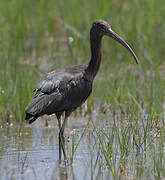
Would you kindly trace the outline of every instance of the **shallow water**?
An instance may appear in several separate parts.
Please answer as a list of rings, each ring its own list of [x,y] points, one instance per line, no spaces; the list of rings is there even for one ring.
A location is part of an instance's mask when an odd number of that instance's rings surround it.
[[[79,145],[74,157],[74,161],[72,165],[69,164],[65,166],[64,161],[60,166],[58,159],[58,130],[56,122],[49,122],[49,127],[44,127],[44,123],[39,120],[32,126],[27,126],[20,132],[19,128],[14,127],[2,128],[0,131],[1,142],[0,165],[0,169],[1,179],[64,179],[91,179],[90,158],[90,150],[87,143],[85,143],[87,136],[84,136]],[[69,143],[69,136],[75,134],[76,134],[76,137],[81,136],[84,129],[84,125],[82,123],[77,125],[72,121],[73,124],[70,124],[71,127],[66,129],[66,139],[68,139],[68,145]],[[109,172],[102,173],[102,178],[109,176]],[[99,174],[95,176],[100,176],[100,172]]]
[[[38,120],[32,125],[27,125],[21,129],[17,127],[0,128],[0,175],[2,180],[11,179],[29,179],[33,180],[52,179],[77,179],[81,180],[96,179],[113,179],[115,177],[122,179],[135,179],[139,172],[141,172],[141,179],[154,178],[154,171],[151,175],[153,163],[155,161],[160,157],[159,152],[154,156],[148,150],[148,153],[137,155],[137,152],[130,149],[129,154],[124,163],[121,163],[121,155],[119,152],[119,144],[116,142],[114,146],[116,151],[116,158],[112,157],[111,168],[108,168],[100,146],[99,145],[98,137],[96,133],[97,130],[94,130],[91,122],[84,118],[70,118],[65,133],[65,135],[67,142],[66,150],[68,158],[68,162],[66,167],[64,161],[59,166],[58,155],[58,131],[57,124],[54,117],[52,117],[48,127],[44,127],[44,121]],[[71,166],[71,148],[74,142],[78,143],[79,139],[80,143],[73,157],[73,163]],[[93,118],[92,121],[98,127],[102,126],[99,123],[103,117]],[[126,174],[122,174],[122,167],[119,165],[126,163],[125,170]],[[163,145],[162,158],[161,162],[164,163],[165,149]],[[105,126],[110,129],[110,125],[106,125],[106,119],[104,119],[103,127]],[[148,174],[145,174],[145,168],[149,168]],[[84,130],[86,130],[81,140],[80,139]],[[160,170],[160,178],[162,175],[163,170]],[[157,146],[157,142],[153,145]],[[109,135],[113,138],[112,134]],[[130,170],[134,168],[134,170]]]

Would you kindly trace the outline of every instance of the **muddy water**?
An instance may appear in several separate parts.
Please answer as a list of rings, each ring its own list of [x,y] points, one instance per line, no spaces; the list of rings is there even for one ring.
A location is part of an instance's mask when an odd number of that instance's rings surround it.
[[[45,179],[77,179],[81,180],[86,179],[95,179],[96,177],[100,179],[107,179],[109,175],[108,171],[103,172],[98,166],[94,167],[91,163],[91,152],[89,136],[85,134],[81,140],[79,145],[74,155],[74,160],[71,166],[69,160],[68,165],[65,166],[64,162],[59,165],[58,156],[58,129],[55,120],[49,122],[49,127],[44,127],[44,121],[39,120],[31,126],[27,126],[23,128],[16,127],[0,128],[0,175],[2,180],[11,179],[40,180]],[[83,132],[87,122],[79,121],[76,125],[76,121],[70,121],[68,127],[65,134],[67,141],[67,152],[69,157],[71,155],[69,154],[73,138],[72,137],[76,137],[76,143]]]

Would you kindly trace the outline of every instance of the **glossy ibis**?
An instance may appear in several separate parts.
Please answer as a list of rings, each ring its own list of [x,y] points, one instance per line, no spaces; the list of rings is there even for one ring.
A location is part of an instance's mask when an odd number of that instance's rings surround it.
[[[108,23],[102,20],[96,20],[92,25],[90,32],[91,59],[88,64],[79,65],[75,65],[67,68],[53,71],[47,74],[46,78],[40,83],[36,89],[35,88],[36,93],[34,97],[26,109],[26,119],[31,123],[35,121],[39,117],[45,114],[50,115],[55,113],[58,121],[59,131],[59,158],[61,161],[61,149],[63,150],[64,158],[66,160],[65,147],[65,142],[63,134],[65,126],[67,119],[73,111],[84,103],[92,92],[92,87],[93,81],[99,69],[101,61],[101,41],[103,36],[105,35],[110,37],[117,41],[130,51],[136,62],[138,65],[138,60],[135,54],[128,44],[113,31]],[[63,123],[61,123],[61,116],[65,111],[65,117]]]

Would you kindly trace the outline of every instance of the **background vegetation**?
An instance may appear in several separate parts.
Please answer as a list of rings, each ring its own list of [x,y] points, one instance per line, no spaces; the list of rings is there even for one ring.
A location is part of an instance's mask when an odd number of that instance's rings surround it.
[[[141,63],[137,66],[129,52],[117,43],[105,36],[102,43],[102,64],[99,72],[95,80],[93,92],[88,101],[88,119],[95,120],[95,115],[99,123],[91,123],[90,127],[92,130],[86,129],[82,131],[78,140],[72,134],[70,143],[67,148],[69,159],[72,163],[79,144],[83,143],[82,136],[84,134],[92,139],[88,138],[85,142],[89,143],[89,149],[91,161],[91,178],[97,165],[100,168],[105,165],[110,170],[112,177],[117,178],[119,174],[132,175],[140,179],[144,177],[149,179],[155,177],[165,177],[165,163],[164,152],[165,133],[164,122],[165,104],[164,100],[165,86],[165,50],[164,46],[165,42],[165,4],[164,0],[136,0],[132,1],[126,0],[105,0],[101,1],[97,0],[84,1],[70,0],[36,0],[0,0],[0,124],[2,128],[9,123],[15,124],[24,125],[25,108],[33,96],[33,90],[40,78],[48,72],[52,70],[75,64],[85,63],[89,61],[90,57],[89,32],[91,25],[95,19],[104,19],[111,24],[113,30],[126,40],[135,51]],[[27,150],[27,153],[31,153],[29,148],[21,147],[20,150]],[[19,131],[19,137],[16,134],[15,138],[23,138]],[[5,138],[2,143],[6,143]],[[6,147],[3,152],[6,153]],[[12,146],[13,143],[8,143]]]
[[[63,0],[59,1],[53,0],[28,1],[20,0],[1,0],[0,3],[0,124],[4,124],[7,121],[11,122],[24,121],[24,109],[33,95],[32,91],[36,86],[39,76],[51,70],[65,67],[70,65],[88,62],[90,58],[89,32],[92,22],[96,19],[103,19],[109,22],[114,30],[126,40],[134,49],[140,61],[140,66],[135,64],[130,54],[122,47],[119,44],[108,38],[104,38],[102,51],[103,55],[102,66],[95,82],[93,94],[88,102],[88,107],[89,111],[95,106],[108,104],[110,111],[116,113],[119,109],[123,112],[133,112],[137,113],[143,110],[148,114],[156,114],[160,115],[163,111],[164,95],[165,84],[164,77],[165,72],[164,69],[165,50],[164,46],[165,38],[165,25],[164,21],[165,13],[165,4],[163,0],[159,0],[159,4],[156,0],[127,1],[116,0],[108,1],[109,0],[99,1],[91,0],[90,2],[73,0],[67,1]]]

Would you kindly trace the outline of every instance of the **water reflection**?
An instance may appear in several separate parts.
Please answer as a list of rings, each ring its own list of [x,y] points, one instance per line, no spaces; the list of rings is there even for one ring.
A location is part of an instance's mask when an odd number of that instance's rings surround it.
[[[1,179],[36,179],[57,179],[61,180],[70,179],[94,179],[95,170],[91,164],[90,157],[91,153],[89,144],[91,144],[92,138],[92,134],[84,135],[83,139],[80,142],[79,147],[76,151],[74,157],[74,161],[72,165],[69,159],[66,166],[65,163],[59,164],[58,155],[58,128],[55,121],[50,123],[48,128],[45,128],[41,121],[37,121],[33,126],[27,126],[20,130],[20,127],[15,127],[3,129],[0,129],[0,146],[1,144],[0,153],[0,169]],[[77,129],[76,131],[71,128],[72,124],[68,125],[70,126],[66,131],[66,136],[70,137],[68,136],[75,134],[78,139],[83,131],[86,124],[81,123],[81,127],[73,122],[73,127]],[[68,138],[68,144],[67,148],[68,150],[67,155],[70,156],[69,151],[73,142],[73,138]],[[98,171],[96,177],[99,176],[100,172],[99,168],[97,168]]]
[[[68,159],[67,166],[65,163],[59,164],[58,155],[58,128],[55,120],[49,122],[49,127],[45,128],[43,121],[37,121],[34,125],[25,127],[21,129],[18,127],[13,127],[0,129],[0,175],[2,180],[11,179],[19,179],[23,180],[30,179],[39,180],[37,179],[57,180],[76,179],[81,180],[88,179],[92,180],[99,179],[112,179],[116,178],[121,179],[133,179],[137,176],[141,178],[154,177],[154,172],[153,174],[154,167],[158,177],[162,177],[164,171],[163,170],[165,166],[164,162],[165,149],[164,145],[165,139],[163,135],[158,138],[153,139],[153,136],[148,133],[146,144],[143,145],[143,138],[132,135],[129,126],[129,124],[123,125],[116,121],[115,122],[104,119],[104,122],[101,118],[93,124],[93,123],[87,125],[88,121],[79,119],[77,125],[74,120],[70,120],[65,134],[68,142],[66,148]],[[80,139],[80,143],[73,154],[73,151]],[[81,137],[84,131],[85,127],[87,127],[82,139]],[[140,141],[141,145],[133,144]],[[72,165],[72,155],[74,160]],[[108,133],[105,134],[106,128]]]

